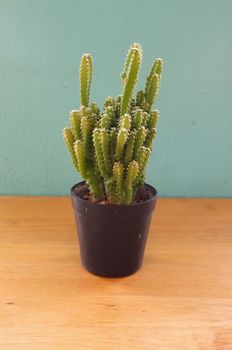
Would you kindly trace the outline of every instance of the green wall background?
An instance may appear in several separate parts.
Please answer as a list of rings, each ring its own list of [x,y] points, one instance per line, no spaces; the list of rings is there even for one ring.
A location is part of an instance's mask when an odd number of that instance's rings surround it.
[[[162,111],[158,128],[158,136],[148,171],[147,181],[157,187],[161,196],[215,196],[230,197],[232,193],[232,25],[231,17],[232,1],[215,0],[100,0],[84,1],[70,0],[0,0],[1,49],[0,60],[1,69],[0,138],[0,194],[33,194],[51,195],[68,194],[71,185],[80,179],[73,169],[61,136],[61,130],[67,124],[69,110],[79,107],[78,83],[77,79],[79,60],[83,52],[91,52],[94,58],[95,64],[91,98],[100,104],[107,95],[117,95],[121,90],[120,74],[128,47],[134,42],[141,42],[144,54],[143,66],[140,76],[140,87],[143,82],[154,57],[164,57],[165,67],[157,107]]]

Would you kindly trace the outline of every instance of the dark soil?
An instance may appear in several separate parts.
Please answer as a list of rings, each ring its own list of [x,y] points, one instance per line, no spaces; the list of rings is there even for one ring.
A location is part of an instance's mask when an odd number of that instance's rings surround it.
[[[144,202],[149,199],[153,197],[154,195],[153,191],[147,186],[145,185],[143,186],[136,191],[135,197],[132,203],[132,205]],[[75,187],[75,192],[77,195],[79,197],[85,200],[92,201],[90,192],[88,187],[86,183],[82,183]],[[106,199],[101,202],[98,203],[100,204],[109,204],[107,200],[108,199]]]
[[[143,186],[137,190],[136,194],[135,195],[134,203],[140,203],[145,201],[153,197],[154,195],[154,194],[150,187],[148,187],[145,185]]]

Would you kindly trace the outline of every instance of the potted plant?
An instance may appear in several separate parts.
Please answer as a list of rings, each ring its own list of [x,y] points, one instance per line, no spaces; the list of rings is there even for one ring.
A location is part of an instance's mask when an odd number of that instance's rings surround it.
[[[138,270],[142,262],[152,213],[155,207],[157,192],[153,187],[144,183],[145,171],[152,149],[152,144],[156,136],[156,127],[159,111],[151,109],[157,97],[163,64],[162,59],[155,59],[146,81],[145,89],[140,91],[133,97],[134,89],[138,79],[142,58],[142,50],[140,44],[135,44],[130,47],[125,63],[124,70],[121,75],[123,83],[123,93],[115,99],[111,97],[106,98],[102,112],[95,102],[89,103],[89,97],[93,65],[91,54],[84,54],[81,59],[80,68],[80,99],[81,105],[79,110],[70,111],[70,126],[63,130],[64,140],[71,155],[74,166],[85,181],[75,184],[71,190],[72,204],[74,209],[80,246],[81,260],[86,269],[92,273],[100,276],[115,277],[130,275]]]

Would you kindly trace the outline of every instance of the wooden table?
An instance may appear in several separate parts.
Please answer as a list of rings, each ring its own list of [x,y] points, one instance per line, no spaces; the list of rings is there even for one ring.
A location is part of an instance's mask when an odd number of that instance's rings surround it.
[[[133,276],[117,279],[107,279],[94,276],[85,271],[81,266],[70,199],[63,197],[1,197],[0,202],[0,350],[7,350],[121,350],[227,350],[232,349],[232,199],[159,199],[152,225],[143,266],[141,270]]]

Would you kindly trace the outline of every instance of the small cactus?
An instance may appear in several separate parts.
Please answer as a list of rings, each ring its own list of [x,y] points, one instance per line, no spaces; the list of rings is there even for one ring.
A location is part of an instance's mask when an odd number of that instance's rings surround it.
[[[134,90],[137,82],[142,60],[142,50],[140,44],[135,44],[130,47],[125,63],[124,70],[121,75],[123,83],[123,93],[115,99],[110,96],[105,101],[102,113],[96,103],[89,104],[89,97],[93,66],[91,54],[84,54],[81,59],[80,68],[80,97],[81,105],[79,110],[70,111],[70,127],[64,128],[63,133],[64,140],[70,153],[74,167],[86,181],[93,201],[106,201],[111,204],[131,204],[139,187],[143,186],[145,175],[145,171],[151,152],[153,142],[156,136],[156,127],[159,116],[158,110],[151,110],[153,105],[157,98],[163,65],[162,59],[155,59],[146,81],[145,89],[140,91],[133,97]]]

